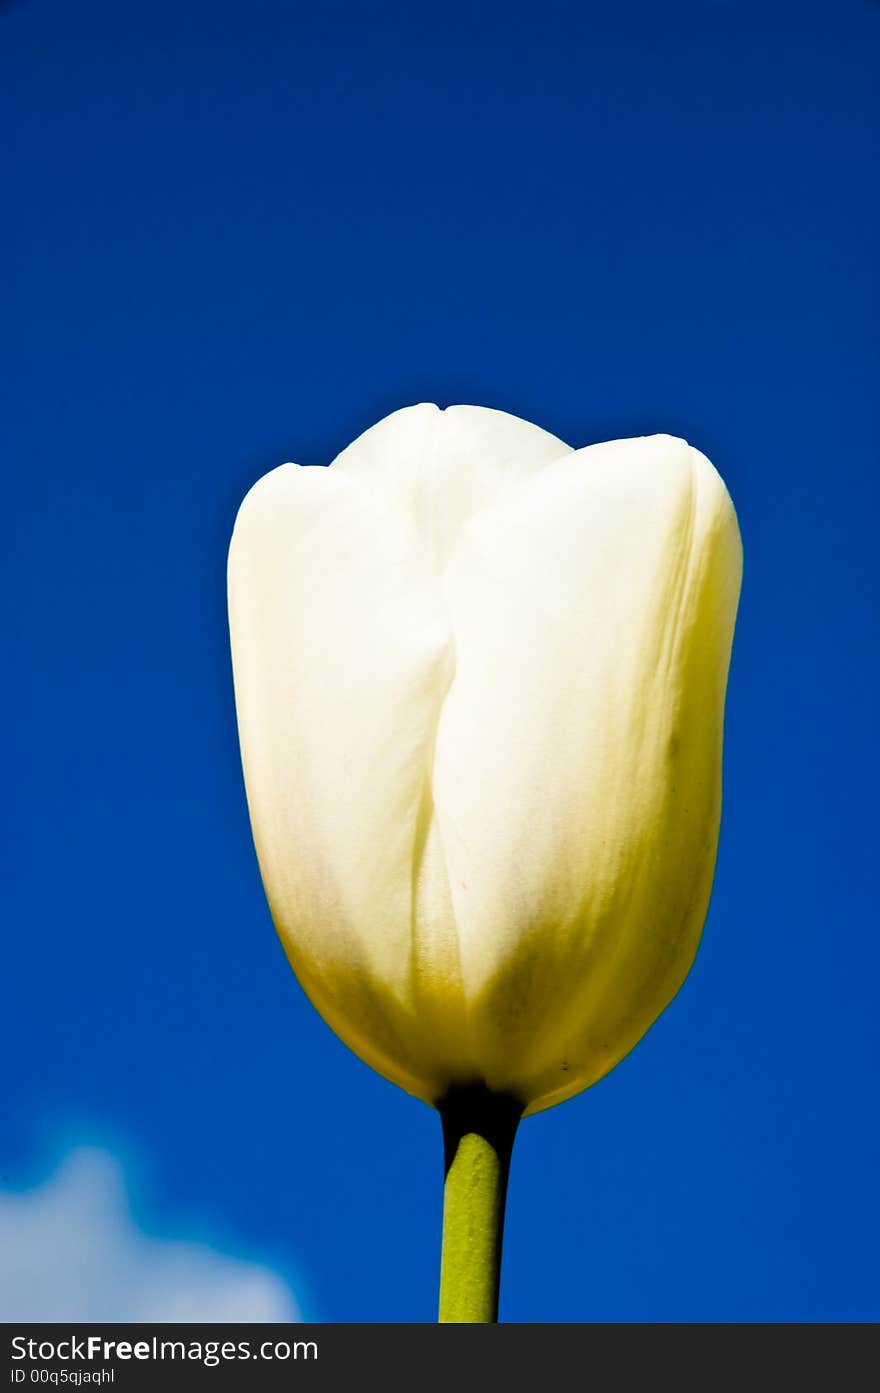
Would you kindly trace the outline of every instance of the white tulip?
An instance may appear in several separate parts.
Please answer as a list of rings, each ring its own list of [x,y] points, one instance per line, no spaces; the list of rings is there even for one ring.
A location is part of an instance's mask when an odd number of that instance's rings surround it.
[[[720,813],[723,707],[741,572],[741,545],[733,506],[718,473],[704,456],[679,438],[657,435],[573,449],[515,416],[476,407],[419,405],[396,412],[363,434],[327,468],[284,465],[257,481],[239,510],[229,556],[229,604],[238,723],[253,834],[271,913],[295,972],[312,1002],[340,1037],[380,1073],[431,1104],[472,1083],[517,1100],[528,1114],[558,1103],[600,1079],[634,1046],[681,986],[697,949],[713,878]]]
[[[283,465],[255,484],[238,513],[229,557],[229,599],[237,712],[251,818],[264,885],[278,931],[303,988],[340,1037],[381,1073],[430,1103],[455,1083],[474,1080],[521,1098],[532,1113],[599,1080],[635,1044],[682,984],[697,947],[713,877],[720,809],[723,704],[741,570],[741,549],[734,511],[722,481],[705,456],[678,439],[660,435],[572,449],[520,419],[482,408],[421,405],[396,412],[362,435],[327,468]]]

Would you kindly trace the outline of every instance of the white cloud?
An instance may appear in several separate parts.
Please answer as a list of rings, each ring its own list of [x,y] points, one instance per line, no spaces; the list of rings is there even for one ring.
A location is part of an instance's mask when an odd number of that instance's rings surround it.
[[[55,1174],[43,1185],[28,1192],[0,1194],[0,1319],[7,1321],[106,1321],[281,1322],[301,1319],[293,1296],[281,1278],[267,1268],[220,1253],[201,1243],[154,1238],[141,1231],[131,1217],[122,1170],[109,1152],[80,1147],[70,1153]]]

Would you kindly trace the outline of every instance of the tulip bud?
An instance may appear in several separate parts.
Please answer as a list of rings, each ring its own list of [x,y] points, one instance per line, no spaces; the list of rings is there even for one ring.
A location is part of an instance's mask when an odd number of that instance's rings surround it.
[[[284,465],[256,483],[239,510],[229,555],[229,602],[237,714],[253,835],[271,913],[291,963],[310,999],[340,1037],[381,1074],[440,1109],[447,1163],[440,1291],[441,1322],[496,1319],[505,1192],[511,1149],[520,1117],[564,1100],[600,1079],[634,1046],[678,990],[693,961],[709,899],[719,829],[723,708],[741,571],[741,546],[732,502],[710,461],[680,439],[655,435],[576,450],[520,419],[481,408],[418,406],[396,412],[365,433],[327,468]]]
[[[365,433],[327,468],[284,465],[257,481],[239,510],[229,555],[229,605],[238,721],[253,835],[272,916],[294,970],[311,1000],[339,1036],[380,1073],[431,1104],[474,1081],[519,1100],[529,1114],[561,1101],[600,1079],[634,1046],[678,990],[693,960],[709,898],[719,828],[723,706],[741,571],[741,544],[731,499],[710,461],[680,439],[659,435],[572,449],[517,417],[479,408],[421,405],[396,412]]]

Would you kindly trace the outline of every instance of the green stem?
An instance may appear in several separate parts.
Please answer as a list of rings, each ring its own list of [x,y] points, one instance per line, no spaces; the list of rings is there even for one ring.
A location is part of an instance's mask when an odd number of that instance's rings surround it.
[[[437,1104],[443,1126],[446,1170],[440,1286],[439,1322],[478,1323],[497,1321],[500,1268],[506,1192],[512,1146],[524,1105],[507,1095],[494,1093],[483,1086],[454,1088]]]

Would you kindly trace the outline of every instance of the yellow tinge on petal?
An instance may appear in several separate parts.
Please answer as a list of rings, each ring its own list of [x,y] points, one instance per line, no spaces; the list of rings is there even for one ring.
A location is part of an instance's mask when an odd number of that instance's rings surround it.
[[[719,825],[723,706],[741,570],[736,514],[710,462],[680,439],[656,436],[573,450],[526,421],[481,408],[419,406],[396,413],[367,432],[326,469],[283,466],[259,482],[241,505],[230,550],[229,594],[236,700],[249,807],[262,876],[276,926],[303,987],[334,1030],[374,1068],[431,1103],[456,1082],[482,1081],[538,1110],[589,1086],[630,1050],[679,988],[694,957],[711,889]]]

